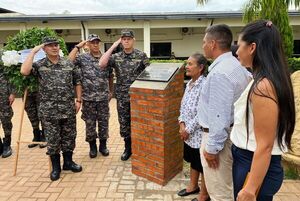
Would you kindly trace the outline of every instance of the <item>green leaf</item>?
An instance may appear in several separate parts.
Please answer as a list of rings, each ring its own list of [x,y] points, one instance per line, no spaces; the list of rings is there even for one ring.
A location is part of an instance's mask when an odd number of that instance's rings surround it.
[[[32,48],[42,43],[42,39],[46,36],[53,36],[59,38],[60,49],[63,51],[64,55],[68,55],[68,53],[64,39],[60,37],[58,37],[56,33],[52,30],[48,28],[42,29],[36,27],[23,31],[22,31],[15,35],[7,38],[6,46],[3,48],[5,51],[10,50],[14,50],[18,51]],[[25,77],[21,75],[20,70],[21,64],[16,65],[8,67],[4,66],[0,63],[4,69],[4,71],[10,82],[14,85],[16,89],[19,94],[22,94],[27,86],[30,91],[37,91],[37,79],[33,76],[29,76]]]

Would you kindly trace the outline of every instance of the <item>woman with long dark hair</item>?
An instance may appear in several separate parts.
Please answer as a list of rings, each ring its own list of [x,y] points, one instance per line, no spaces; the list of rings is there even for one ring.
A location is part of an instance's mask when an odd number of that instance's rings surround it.
[[[290,77],[279,31],[271,21],[259,20],[246,25],[242,30],[238,42],[239,47],[237,53],[239,59],[242,65],[246,67],[251,67],[253,72],[253,79],[235,104],[234,119],[234,125],[231,133],[233,160],[233,172],[234,192],[235,200],[240,201],[268,201],[272,200],[274,195],[280,188],[283,181],[283,170],[281,166],[281,156],[287,149],[291,149],[291,139],[295,124],[295,108],[293,91]]]

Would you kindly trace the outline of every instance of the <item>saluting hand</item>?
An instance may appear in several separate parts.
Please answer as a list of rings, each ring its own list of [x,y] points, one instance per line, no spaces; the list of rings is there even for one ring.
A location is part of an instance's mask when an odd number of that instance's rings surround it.
[[[44,47],[44,44],[43,44],[36,46],[33,48],[31,52],[35,54],[42,48]]]
[[[114,42],[112,46],[114,49],[118,47],[117,46],[121,43],[121,38],[118,39],[118,40]]]
[[[83,48],[84,46],[87,42],[88,41],[84,40],[82,41],[76,45],[80,48]]]

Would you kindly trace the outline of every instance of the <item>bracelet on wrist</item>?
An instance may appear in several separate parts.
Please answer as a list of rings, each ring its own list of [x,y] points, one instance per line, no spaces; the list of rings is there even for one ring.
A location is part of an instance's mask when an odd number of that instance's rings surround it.
[[[74,47],[76,47],[79,52],[81,48],[77,45]]]
[[[81,103],[83,102],[80,100],[76,100],[76,102]]]

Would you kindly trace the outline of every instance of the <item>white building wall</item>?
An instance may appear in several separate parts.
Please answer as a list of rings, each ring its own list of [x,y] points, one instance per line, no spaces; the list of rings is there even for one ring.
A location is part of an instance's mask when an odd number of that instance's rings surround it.
[[[172,47],[171,51],[174,52],[176,57],[187,57],[193,53],[198,52],[202,53],[202,41],[204,34],[205,28],[212,23],[215,24],[224,23],[230,26],[234,36],[234,41],[237,41],[239,32],[244,25],[241,19],[235,18],[214,19],[216,20],[207,19],[197,20],[198,19],[175,20],[155,20],[149,21],[150,31],[150,38],[151,42],[159,43],[160,42],[172,42]],[[83,33],[82,22],[78,21],[34,21],[30,22],[0,22],[0,48],[5,43],[8,36],[13,36],[21,30],[28,29],[34,27],[44,28],[47,27],[54,29],[62,29],[63,31],[61,35],[67,43],[77,43],[83,38],[82,33]],[[133,29],[135,33],[136,43],[135,47],[140,50],[144,51],[144,20],[93,20],[91,21],[83,22],[85,26],[86,32],[84,33],[95,33],[99,35],[103,43],[112,43],[119,38],[121,29],[126,28]],[[295,40],[300,40],[300,17],[294,17],[290,17],[290,22],[293,27],[294,37]],[[182,32],[182,27],[187,27],[189,32],[185,33]],[[105,33],[105,29],[111,29],[112,33],[108,34]],[[101,49],[102,53],[104,50],[104,44]]]

